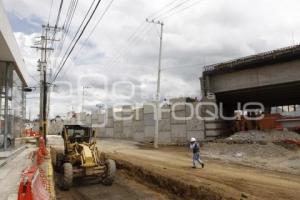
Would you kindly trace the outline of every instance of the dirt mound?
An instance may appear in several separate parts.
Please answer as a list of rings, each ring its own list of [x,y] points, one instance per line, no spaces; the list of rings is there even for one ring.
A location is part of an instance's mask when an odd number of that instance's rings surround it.
[[[228,142],[233,141],[231,142],[252,143],[259,143],[270,142],[287,139],[298,140],[300,140],[300,134],[296,133],[297,132],[283,131],[268,131],[270,132],[252,130],[250,131],[246,131],[238,132],[225,139]]]

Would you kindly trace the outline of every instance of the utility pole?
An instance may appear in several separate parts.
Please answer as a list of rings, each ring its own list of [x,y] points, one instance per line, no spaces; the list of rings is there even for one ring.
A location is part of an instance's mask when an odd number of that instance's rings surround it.
[[[39,128],[40,132],[43,136],[46,143],[47,127],[47,100],[48,92],[47,73],[48,51],[53,51],[54,49],[48,47],[48,41],[53,41],[51,42],[58,41],[54,39],[56,38],[49,38],[48,36],[51,30],[55,35],[56,32],[62,30],[56,26],[51,26],[48,24],[46,25],[42,25],[42,35],[40,38],[40,42],[39,40],[36,44],[40,46],[35,46],[31,47],[36,49],[41,51],[41,57],[38,62],[38,70],[40,73],[40,101]]]
[[[160,104],[159,106],[160,98],[160,85],[161,67],[162,47],[163,33],[163,29],[164,23],[160,21],[155,21],[153,18],[152,20],[146,19],[146,22],[154,24],[160,25],[161,30],[160,35],[160,41],[159,52],[158,69],[157,87],[156,100],[156,112],[155,127],[154,144],[154,148],[158,148],[159,127],[159,118]]]
[[[90,88],[87,86],[83,86],[82,95],[82,107],[81,111],[83,114],[84,110],[84,106],[85,96],[85,89],[86,89]]]

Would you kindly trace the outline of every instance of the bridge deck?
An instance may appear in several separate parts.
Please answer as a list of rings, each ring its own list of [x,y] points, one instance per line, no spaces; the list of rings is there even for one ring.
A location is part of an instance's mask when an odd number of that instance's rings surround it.
[[[300,45],[294,45],[296,46],[291,46],[275,50],[245,57],[229,61],[211,65],[205,66],[204,69],[203,75],[208,75],[212,74],[225,73],[242,69],[245,69],[251,67],[258,67],[263,65],[276,63],[283,62],[291,60],[298,58],[300,58]]]

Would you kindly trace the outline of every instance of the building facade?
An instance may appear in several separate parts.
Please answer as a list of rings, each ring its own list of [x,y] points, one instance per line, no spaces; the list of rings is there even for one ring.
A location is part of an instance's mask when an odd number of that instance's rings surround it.
[[[25,64],[22,57],[12,30],[7,17],[1,1],[0,2],[0,123],[0,147],[5,149],[9,147],[13,142],[15,137],[19,137],[21,134],[24,127],[24,121],[26,117],[26,101],[25,97],[24,88],[27,87],[27,74],[25,68]]]

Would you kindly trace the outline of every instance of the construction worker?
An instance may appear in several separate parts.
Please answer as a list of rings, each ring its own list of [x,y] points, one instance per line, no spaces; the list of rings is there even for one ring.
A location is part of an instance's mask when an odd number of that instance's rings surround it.
[[[200,146],[198,142],[197,142],[195,138],[192,137],[190,141],[190,149],[194,150],[193,151],[193,168],[196,168],[196,162],[198,162],[202,167],[203,168],[204,168],[204,164],[200,157]]]

